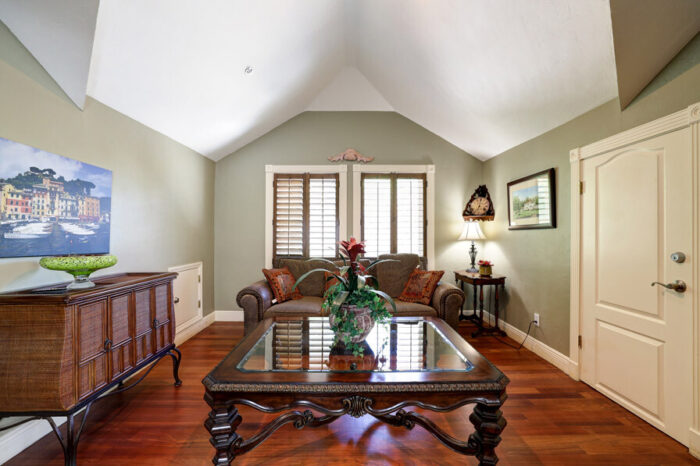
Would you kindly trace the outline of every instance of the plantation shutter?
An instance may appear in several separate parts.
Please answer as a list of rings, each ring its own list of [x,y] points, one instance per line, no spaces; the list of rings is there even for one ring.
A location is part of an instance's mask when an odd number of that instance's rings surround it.
[[[364,177],[363,182],[363,238],[365,241],[365,247],[366,255],[370,257],[377,257],[381,254],[391,253],[391,180],[388,178],[368,177]]]
[[[286,175],[275,175],[274,214],[274,252],[276,256],[303,256],[304,246],[303,234],[304,226],[304,176]]]
[[[331,329],[327,318],[311,317],[304,321],[275,322],[274,333],[274,370],[301,370],[320,371],[328,368],[327,363],[329,359],[330,349],[333,344],[335,336]],[[308,348],[304,345],[308,340]],[[307,333],[309,338],[304,338]]]
[[[397,341],[396,356],[396,369],[404,371],[411,370],[420,370],[424,369],[425,362],[424,347],[425,349],[423,326],[421,323],[402,323],[397,325],[396,334]]]
[[[276,370],[300,370],[302,367],[302,321],[290,321],[288,322],[276,322],[274,329],[274,339],[273,343],[275,346],[273,368]]]
[[[413,253],[423,256],[424,252],[425,213],[424,198],[424,179],[418,178],[410,178],[398,177],[396,181],[396,200],[397,204],[396,215],[396,221],[397,225],[396,230],[396,253]]]
[[[338,237],[338,202],[337,198],[338,184],[337,176],[314,176],[309,178],[309,195],[308,210],[309,224],[308,257],[336,257]]]
[[[390,253],[413,253],[425,258],[426,212],[426,179],[424,174],[362,174],[362,238],[365,242],[366,256],[373,257]]]
[[[338,204],[338,174],[276,174],[274,180],[274,203],[273,220],[274,242],[273,249],[275,257],[336,257],[339,231]]]
[[[330,350],[333,344],[335,335],[330,328],[330,324],[328,318],[310,317],[308,320],[309,343],[308,354],[309,359],[308,370],[317,371],[328,369],[326,364],[329,360]]]

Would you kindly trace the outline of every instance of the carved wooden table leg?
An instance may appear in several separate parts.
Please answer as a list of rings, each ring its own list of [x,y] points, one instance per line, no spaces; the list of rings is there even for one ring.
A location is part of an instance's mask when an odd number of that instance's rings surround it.
[[[500,405],[496,406],[490,406],[480,403],[475,406],[474,410],[469,419],[476,428],[476,432],[472,434],[469,439],[470,443],[474,442],[479,446],[479,450],[476,456],[479,460],[481,465],[495,466],[498,461],[495,451],[496,446],[500,443],[501,439],[500,434],[505,427],[507,423],[500,410]]]
[[[484,308],[483,289],[483,285],[476,285],[475,283],[474,288],[475,295],[478,287],[479,293],[479,316],[475,323],[478,327],[476,331],[472,333],[472,337],[476,337],[480,335],[484,330],[484,321],[483,316]],[[476,315],[476,308],[475,313]]]
[[[504,290],[504,285],[499,285],[497,284],[494,286],[495,290],[495,324],[494,331],[499,335],[504,336],[508,336],[504,331],[500,329],[498,322],[499,322],[499,286]]]
[[[205,426],[211,435],[210,442],[216,451],[212,461],[214,465],[229,465],[235,457],[232,451],[232,444],[241,438],[235,431],[240,424],[242,419],[235,407],[233,405],[226,407],[216,407],[210,413],[208,418],[205,422]]]

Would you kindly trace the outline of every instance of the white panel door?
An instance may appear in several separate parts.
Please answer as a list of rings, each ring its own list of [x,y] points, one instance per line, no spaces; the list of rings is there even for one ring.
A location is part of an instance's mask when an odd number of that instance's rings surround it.
[[[201,272],[199,267],[196,266],[192,268],[178,269],[178,277],[174,280],[173,287],[173,292],[175,300],[176,333],[186,328],[201,318],[201,302],[199,277]]]
[[[692,418],[692,260],[692,163],[690,145],[690,132],[687,128],[582,161],[581,169],[584,191],[582,198],[581,328],[582,332],[581,379],[585,382],[687,446]],[[683,280],[689,288],[683,293],[650,284],[656,281],[666,283]],[[682,251],[688,258],[682,263],[672,261],[671,254]]]

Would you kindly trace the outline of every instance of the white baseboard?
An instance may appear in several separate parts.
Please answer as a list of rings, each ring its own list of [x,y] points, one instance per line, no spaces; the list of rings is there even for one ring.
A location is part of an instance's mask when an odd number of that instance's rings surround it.
[[[213,312],[198,319],[197,321],[178,332],[175,337],[175,344],[179,346],[206,328],[210,325],[215,321],[215,313]]]
[[[214,321],[221,322],[244,322],[244,315],[242,310],[217,310],[213,312],[216,316]]]
[[[525,342],[524,347],[536,354],[562,371],[574,379],[578,381],[578,364],[565,355],[531,336],[529,336]],[[520,343],[525,339],[526,333],[508,323],[501,320],[498,326],[507,333],[508,337]],[[484,312],[484,320],[493,322],[493,318],[488,312]]]
[[[689,453],[696,458],[700,460],[700,431],[699,431],[691,427],[689,438]]]
[[[20,453],[46,434],[51,432],[51,428],[48,422],[42,419],[28,422],[10,430],[0,433],[0,464],[4,464],[16,455]],[[53,418],[57,425],[61,425],[65,422],[65,418]],[[21,420],[16,418],[15,421]]]

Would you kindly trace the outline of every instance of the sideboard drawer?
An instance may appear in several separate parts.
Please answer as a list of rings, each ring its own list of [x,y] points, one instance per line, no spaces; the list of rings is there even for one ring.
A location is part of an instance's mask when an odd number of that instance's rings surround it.
[[[155,335],[155,347],[157,351],[165,347],[173,341],[171,321],[172,317],[171,295],[170,284],[157,286],[153,289],[155,306],[153,325]]]
[[[107,384],[111,378],[109,372],[107,351],[104,344],[107,339],[107,306],[106,299],[78,307],[78,382],[77,387],[79,399],[83,399],[94,391]]]
[[[154,354],[153,341],[152,312],[152,307],[151,288],[134,292],[135,312],[135,364],[138,364]]]
[[[134,353],[133,349],[134,345],[131,331],[134,312],[134,308],[131,293],[118,296],[111,297],[109,301],[109,321],[108,340],[105,345],[110,355],[109,359],[110,367],[110,379],[113,380],[119,377],[123,373],[134,367]]]

